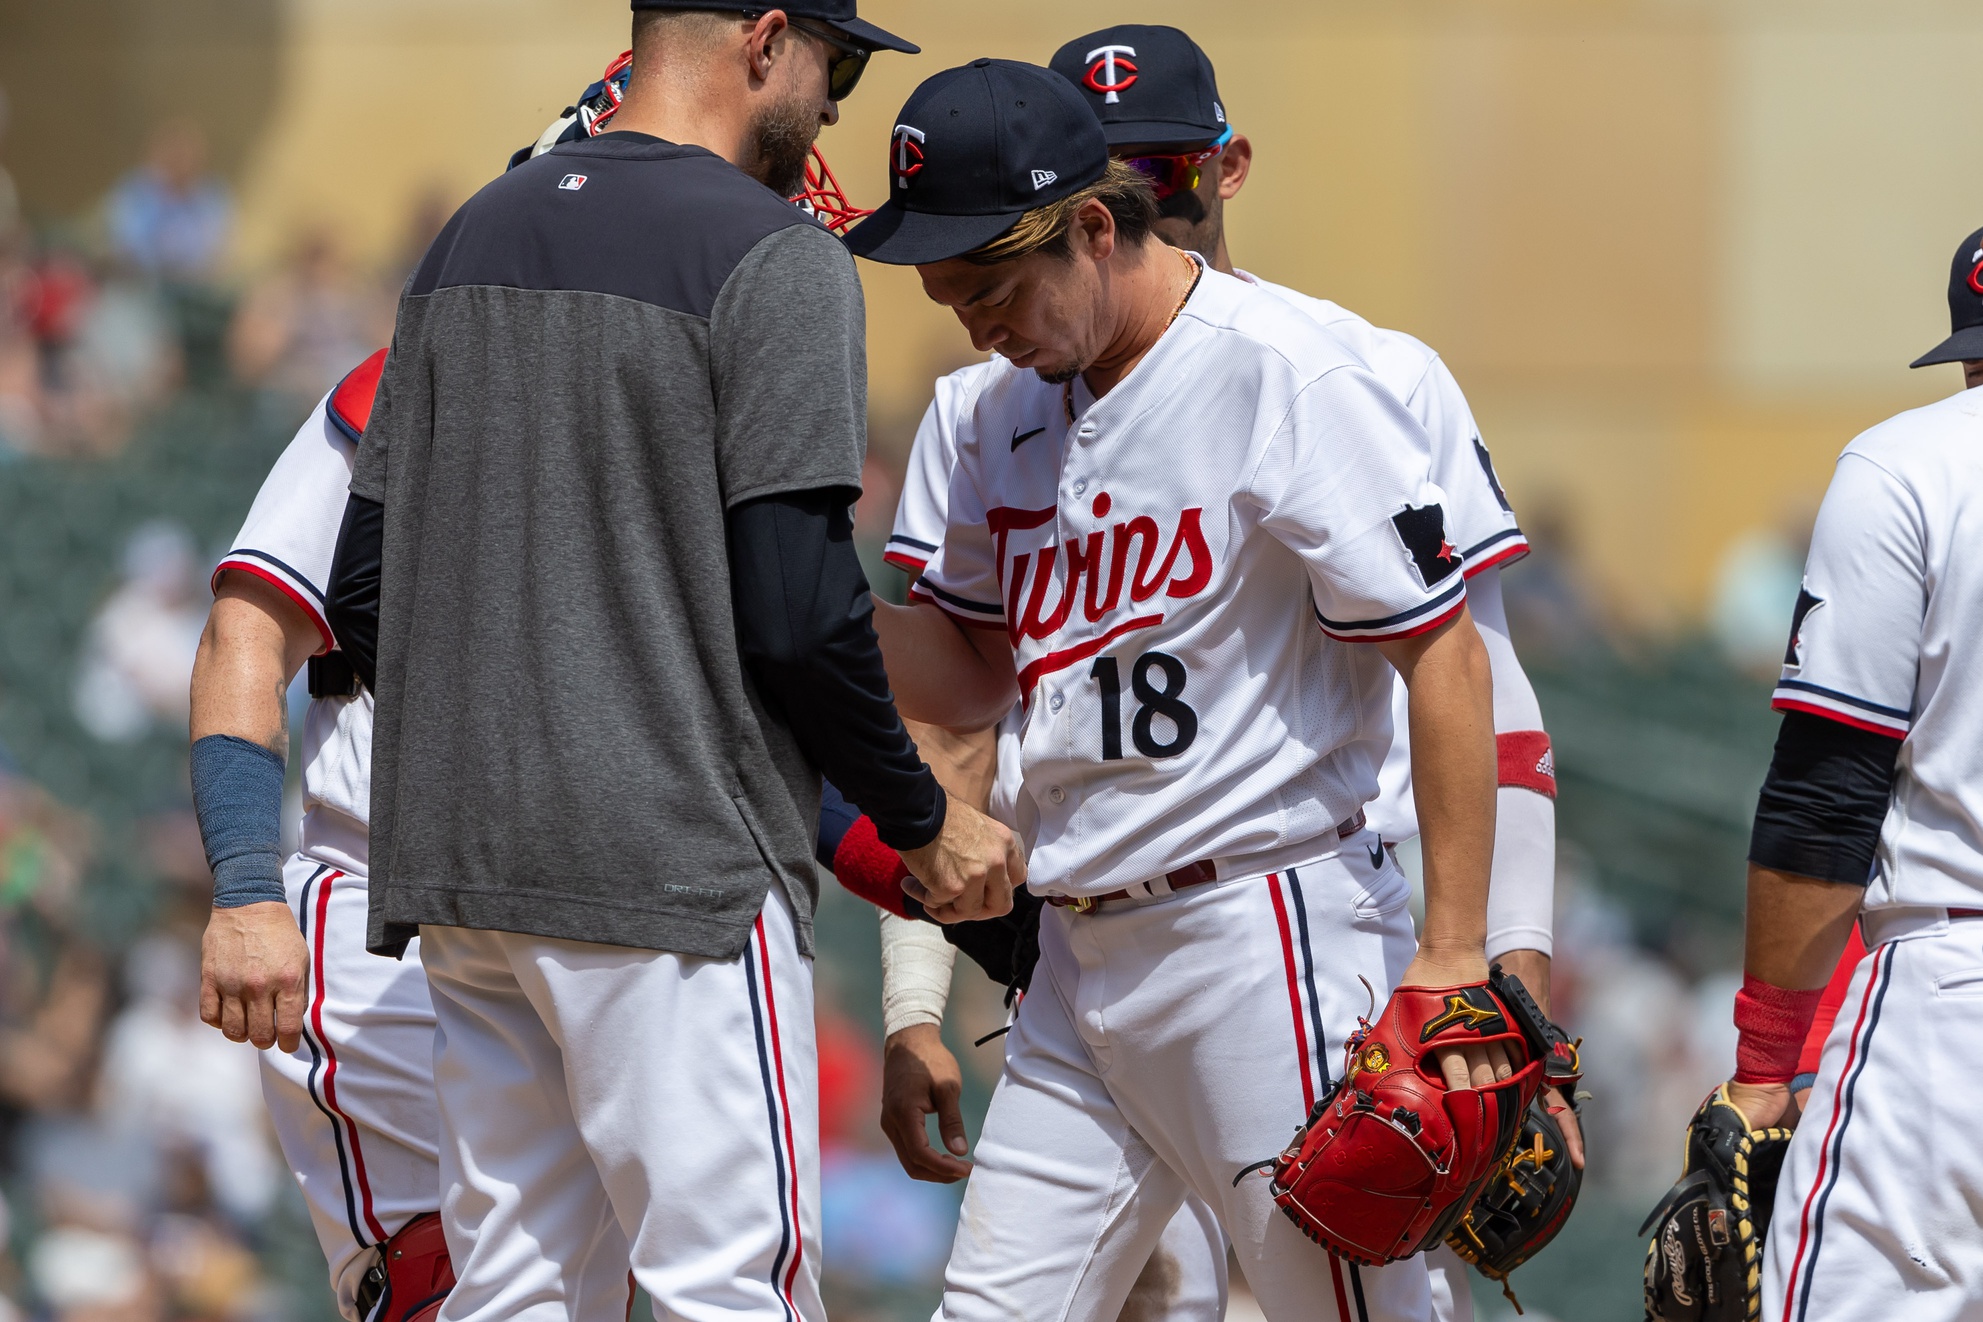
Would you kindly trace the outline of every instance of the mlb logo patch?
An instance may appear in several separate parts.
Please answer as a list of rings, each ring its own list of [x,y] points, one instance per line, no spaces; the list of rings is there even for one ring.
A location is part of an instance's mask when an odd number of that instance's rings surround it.
[[[573,173],[563,176],[558,185],[559,189],[569,191],[575,191],[583,187],[587,180],[587,175]]]

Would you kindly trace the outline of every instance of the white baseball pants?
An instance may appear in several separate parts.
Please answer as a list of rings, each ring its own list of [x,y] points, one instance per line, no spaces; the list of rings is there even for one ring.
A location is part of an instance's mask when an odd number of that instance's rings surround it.
[[[1009,1038],[1006,1065],[978,1143],[937,1318],[945,1322],[1083,1322],[1116,1317],[1144,1265],[1188,1193],[1213,1207],[1255,1296],[1274,1322],[1424,1322],[1432,1315],[1426,1268],[1419,1258],[1373,1270],[1339,1262],[1312,1243],[1274,1206],[1265,1179],[1235,1175],[1286,1146],[1338,1064],[1345,1037],[1372,1005],[1359,974],[1382,1000],[1414,954],[1407,881],[1372,832],[1364,831],[1331,857],[1272,875],[1193,888],[1159,900],[1109,904],[1090,914],[1050,908],[1042,918],[1040,963]]]
[[[376,1258],[372,1249],[414,1217],[439,1208],[438,1120],[433,1083],[434,1014],[416,943],[401,962],[370,955],[365,948],[368,893],[366,877],[296,855],[285,866],[285,889],[310,953],[304,1039],[294,1054],[274,1048],[260,1052],[264,1095],[282,1152],[301,1189],[326,1258],[339,1311],[351,1322],[359,1322],[354,1301],[358,1285]]]
[[[659,1322],[824,1322],[820,1299],[817,1081],[811,961],[799,955],[788,904],[777,894],[764,905],[743,956],[730,961],[449,926],[422,928],[423,957],[439,1023],[434,1067],[441,1128],[442,1219],[459,1281],[439,1314],[442,1322],[625,1322],[629,1270],[653,1299]]]
[[[1983,1314],[1983,1126],[1977,1123],[1976,1083],[1983,1050],[1983,918],[1948,919],[1941,910],[1874,911],[1863,918],[1870,953],[1860,962],[1826,1045],[1817,1077],[1787,1156],[1776,1196],[1764,1262],[1762,1316],[1768,1322],[1980,1322]]]

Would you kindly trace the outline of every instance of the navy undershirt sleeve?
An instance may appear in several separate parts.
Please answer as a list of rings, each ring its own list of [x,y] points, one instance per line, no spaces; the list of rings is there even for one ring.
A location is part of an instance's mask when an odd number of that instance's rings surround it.
[[[1749,860],[1756,865],[1799,876],[1861,886],[1868,884],[1892,789],[1901,740],[1803,712],[1786,711],[1755,816]]]
[[[854,547],[848,490],[827,489],[777,494],[745,502],[728,512],[726,527],[735,618],[742,659],[765,700],[788,725],[806,757],[874,822],[880,841],[899,851],[922,847],[937,837],[946,815],[946,799],[932,772],[922,761],[895,708],[874,629],[869,587]]]
[[[349,497],[337,541],[326,593],[325,616],[340,650],[345,653],[365,688],[375,691],[376,660],[383,537],[384,509],[383,504],[354,494]]]

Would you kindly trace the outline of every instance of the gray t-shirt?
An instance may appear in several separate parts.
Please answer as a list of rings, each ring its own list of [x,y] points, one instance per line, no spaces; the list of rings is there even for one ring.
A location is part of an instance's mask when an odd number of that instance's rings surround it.
[[[373,758],[370,949],[396,955],[425,922],[724,957],[737,956],[771,885],[783,886],[810,954],[818,775],[755,690],[738,656],[725,545],[725,511],[752,497],[831,487],[857,495],[865,443],[864,309],[852,260],[838,241],[782,199],[708,152],[624,132],[556,148],[486,186],[452,218],[409,282],[351,490],[385,506]]]

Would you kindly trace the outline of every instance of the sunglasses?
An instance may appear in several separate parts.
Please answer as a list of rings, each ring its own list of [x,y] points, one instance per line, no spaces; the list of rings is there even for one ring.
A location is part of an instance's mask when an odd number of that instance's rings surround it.
[[[829,68],[829,99],[835,102],[843,100],[855,90],[863,75],[873,52],[850,42],[845,35],[824,26],[788,16],[789,25],[808,34],[831,48],[835,54]]]
[[[1233,136],[1233,129],[1229,126],[1207,148],[1188,153],[1138,156],[1123,158],[1127,164],[1150,180],[1158,200],[1162,201],[1180,192],[1195,190],[1202,181],[1202,166],[1222,152]]]

